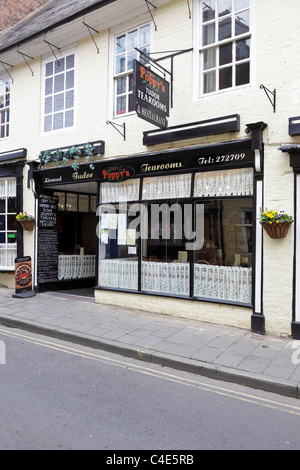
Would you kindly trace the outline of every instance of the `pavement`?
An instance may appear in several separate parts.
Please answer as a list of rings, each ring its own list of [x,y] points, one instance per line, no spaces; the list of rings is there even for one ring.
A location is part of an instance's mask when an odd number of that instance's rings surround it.
[[[16,328],[58,339],[161,365],[228,382],[232,382],[258,389],[269,391],[282,395],[300,398],[300,341],[296,341],[291,338],[281,338],[268,335],[259,335],[243,329],[143,311],[95,303],[93,297],[86,296],[84,290],[78,295],[54,292],[39,293],[29,298],[14,298],[12,289],[0,287],[0,325]]]

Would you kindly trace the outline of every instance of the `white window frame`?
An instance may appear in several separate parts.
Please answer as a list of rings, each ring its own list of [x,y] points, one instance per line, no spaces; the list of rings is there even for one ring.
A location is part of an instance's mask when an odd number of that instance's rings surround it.
[[[253,84],[254,70],[254,52],[255,47],[254,42],[254,18],[255,0],[249,0],[249,32],[235,36],[234,31],[234,20],[232,23],[232,30],[231,37],[223,40],[219,41],[217,36],[218,28],[215,28],[215,41],[207,45],[202,44],[203,29],[202,14],[202,6],[203,0],[197,0],[195,3],[195,13],[194,17],[195,21],[194,36],[195,51],[194,58],[194,80],[196,85],[194,95],[195,100],[215,95],[216,94],[231,92],[235,90],[249,87]],[[219,65],[219,47],[228,44],[233,44],[244,39],[250,39],[250,53],[248,58],[238,61],[235,60],[235,47],[233,47],[233,53],[232,62],[223,65]],[[215,90],[208,92],[204,92],[204,73],[203,60],[204,56],[203,51],[215,47],[216,49],[216,65],[214,69],[216,72],[216,85]],[[249,82],[239,85],[235,85],[236,70],[236,66],[246,62],[250,63]],[[232,86],[225,88],[219,88],[219,79],[218,77],[220,69],[232,66]],[[225,16],[218,18],[217,13],[215,19],[210,22],[215,22],[217,27],[218,21],[229,17]],[[232,11],[230,17],[234,19],[235,15],[238,11]]]
[[[16,198],[16,178],[0,178],[0,199],[5,199],[5,212],[1,212],[1,216],[5,216],[5,229],[1,230],[1,234],[5,234],[5,243],[0,243],[0,270],[13,271],[15,268],[15,259],[17,256],[17,241],[14,243],[8,243],[8,234],[17,234],[17,230],[9,230],[7,222],[8,216],[18,215],[14,212],[8,212],[8,198]],[[6,263],[2,263],[5,257]]]
[[[78,55],[77,52],[77,47],[60,52],[57,56],[58,61],[72,55],[74,56],[74,66],[69,69],[69,71],[74,70],[74,83],[72,88],[66,89],[66,69],[64,72],[64,89],[55,93],[53,88],[51,93],[46,96],[46,65],[52,61],[54,67],[57,61],[52,53],[44,57],[42,63],[42,107],[41,130],[41,134],[47,135],[51,133],[63,132],[76,128],[77,91]],[[45,119],[46,115],[53,117],[55,114],[59,114],[62,111],[64,118],[63,126],[56,129],[53,128],[53,120],[52,123],[51,130],[45,130]],[[54,104],[54,96],[61,94],[59,93],[64,93],[64,105],[63,109],[56,112],[53,108]],[[73,124],[70,126],[66,126],[65,117],[65,112],[73,109]],[[72,91],[73,91],[73,107],[67,108],[65,103],[66,93]],[[45,103],[47,97],[52,97],[52,111],[47,113]],[[56,77],[54,73],[52,77]]]
[[[0,98],[3,97],[3,104],[4,104],[3,108],[0,108],[0,140],[3,140],[8,138],[10,133],[10,121],[11,93],[11,79],[6,77],[0,77]],[[8,93],[7,94],[6,90],[2,96],[1,91],[2,86],[7,86],[4,84],[9,84],[9,99],[8,106],[6,103],[6,96]],[[2,129],[4,129],[4,134],[2,137]],[[2,122],[3,116],[4,114],[4,119],[2,124]]]
[[[129,81],[128,77],[133,73],[133,69],[128,69],[126,68],[124,72],[118,73],[116,69],[117,45],[117,38],[123,35],[126,35],[126,39],[130,33],[136,30],[139,30],[146,26],[149,26],[150,41],[146,45],[150,48],[146,53],[151,50],[153,34],[153,27],[152,22],[148,20],[140,21],[134,26],[125,26],[117,31],[112,31],[111,42],[112,47],[111,64],[112,62],[111,70],[113,78],[113,84],[111,96],[113,104],[110,109],[111,110],[110,114],[116,119],[122,117],[134,114],[136,110],[128,111],[129,97],[132,93],[132,90],[129,91]],[[122,96],[126,97],[126,109],[124,113],[117,114],[117,97]],[[126,89],[125,93],[121,93],[117,95],[117,80],[122,77],[126,77]],[[137,60],[143,61],[143,57],[137,53]],[[138,44],[137,47],[138,48],[144,49],[143,45]],[[126,46],[126,60],[127,58],[128,50]]]

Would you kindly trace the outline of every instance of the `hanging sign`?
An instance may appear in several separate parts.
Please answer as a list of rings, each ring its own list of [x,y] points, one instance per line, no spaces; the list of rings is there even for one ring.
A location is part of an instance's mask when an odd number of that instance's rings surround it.
[[[135,109],[139,117],[163,129],[167,128],[168,124],[167,118],[169,115],[169,83],[157,74],[153,72],[150,68],[135,60],[134,64],[133,85],[133,94],[136,105]]]

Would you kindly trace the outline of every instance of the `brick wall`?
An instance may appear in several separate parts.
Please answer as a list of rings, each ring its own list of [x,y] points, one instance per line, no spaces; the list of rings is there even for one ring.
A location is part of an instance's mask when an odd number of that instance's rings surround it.
[[[38,8],[45,4],[49,2],[49,0],[0,0],[0,34],[5,30],[14,25],[24,17]]]

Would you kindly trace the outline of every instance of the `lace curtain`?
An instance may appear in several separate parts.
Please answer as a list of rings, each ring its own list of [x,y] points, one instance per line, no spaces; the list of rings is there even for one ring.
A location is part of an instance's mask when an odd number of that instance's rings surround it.
[[[251,196],[253,193],[253,168],[241,168],[243,169],[238,169],[214,171],[196,173],[195,177],[194,194],[195,197],[233,196],[239,196],[244,195]]]
[[[103,259],[99,261],[99,285],[105,287],[124,288],[122,289],[138,290],[138,261],[132,261],[124,259],[113,259],[109,260],[107,259]]]
[[[175,198],[187,198],[191,196],[191,174],[184,174],[182,175],[177,175],[145,178],[143,182],[143,189],[142,198],[145,200]]]
[[[3,178],[4,179],[0,179],[0,198],[3,197],[16,197],[16,180],[15,178],[11,178],[7,179]]]
[[[175,263],[153,262],[148,262],[144,261],[142,264],[142,290],[146,291],[188,296],[189,292],[190,276],[188,263]]]
[[[101,183],[100,187],[101,199],[100,197],[101,203],[107,203],[123,201],[135,201],[139,200],[139,179],[130,179],[132,180],[127,180],[123,182],[111,183]]]
[[[59,255],[58,262],[58,280],[67,279],[81,279],[86,278],[95,277],[95,255]]]

